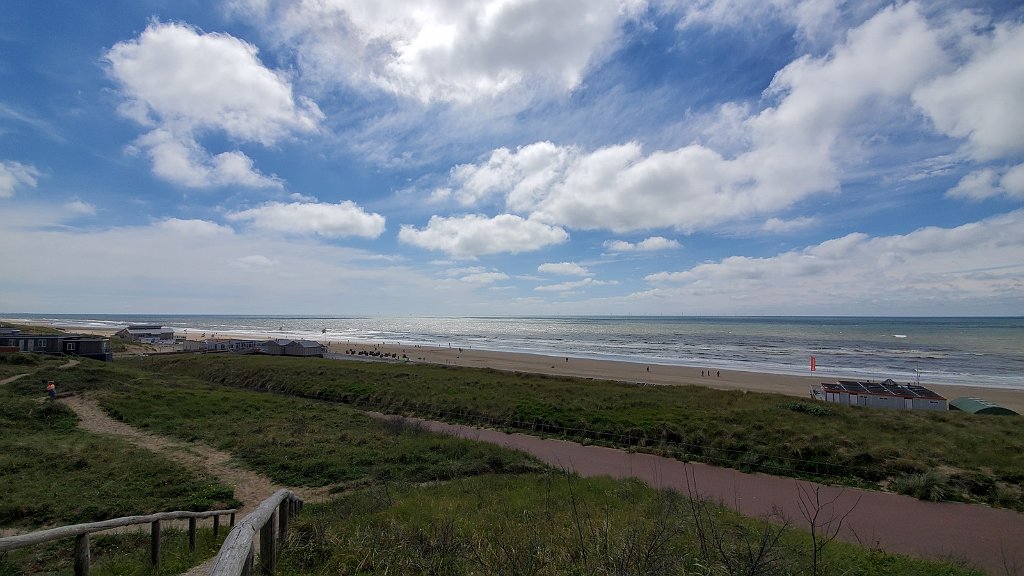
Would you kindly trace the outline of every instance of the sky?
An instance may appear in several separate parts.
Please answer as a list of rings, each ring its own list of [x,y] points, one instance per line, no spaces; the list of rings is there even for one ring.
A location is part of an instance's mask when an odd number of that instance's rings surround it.
[[[5,3],[0,20],[0,312],[372,315],[851,315],[877,316],[1024,315],[1024,8],[1017,1],[667,0],[108,0]]]

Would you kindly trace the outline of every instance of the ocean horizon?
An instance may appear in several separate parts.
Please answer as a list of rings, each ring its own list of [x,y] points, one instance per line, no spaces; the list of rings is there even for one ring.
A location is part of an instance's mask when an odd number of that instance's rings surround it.
[[[274,337],[429,346],[454,346],[474,349],[737,370],[794,375],[882,380],[1024,389],[1024,317],[900,317],[806,316],[446,316],[384,317],[328,315],[43,314],[0,313],[4,319],[45,322],[71,329],[108,329],[143,323],[160,323],[177,331],[207,334],[270,335]],[[816,371],[810,372],[810,356],[816,357]]]

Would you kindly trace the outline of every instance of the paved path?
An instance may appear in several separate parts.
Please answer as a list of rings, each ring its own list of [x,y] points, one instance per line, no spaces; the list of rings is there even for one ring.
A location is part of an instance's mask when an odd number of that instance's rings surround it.
[[[809,525],[801,511],[801,505],[820,508],[819,525],[832,520],[831,527],[838,527],[840,539],[897,553],[943,560],[964,560],[991,574],[1024,574],[1024,515],[1013,511],[959,503],[934,503],[892,493],[838,487],[761,474],[753,474],[697,463],[685,463],[674,459],[572,442],[410,418],[435,432],[488,442],[529,453],[549,464],[586,476],[609,476],[617,478],[638,478],[655,487],[667,488],[721,502],[747,516],[764,517],[778,509],[799,528],[808,529]],[[840,528],[837,523],[845,514],[845,519]]]

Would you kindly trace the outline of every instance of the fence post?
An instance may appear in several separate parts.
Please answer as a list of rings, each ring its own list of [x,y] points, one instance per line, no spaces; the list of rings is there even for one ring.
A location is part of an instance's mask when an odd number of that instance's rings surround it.
[[[278,529],[278,537],[280,542],[284,542],[286,539],[289,521],[291,501],[290,498],[285,498],[280,504],[278,510],[278,518],[279,522]]]
[[[90,562],[89,533],[76,535],[74,569],[75,576],[88,576],[90,569]]]
[[[230,526],[232,529],[235,525],[236,518],[236,514],[237,513],[233,512],[230,515]]]
[[[260,534],[260,561],[262,574],[268,575],[272,575],[276,569],[276,549],[277,543],[275,537],[276,522],[277,511],[275,510],[268,519],[261,529]]]
[[[160,520],[156,520],[151,523],[151,564],[154,566],[159,566],[160,560],[160,542],[161,526]]]
[[[191,516],[188,520],[189,544],[189,549],[190,553],[194,553],[196,548],[196,518]]]
[[[217,538],[219,534],[220,522],[220,515],[213,515],[213,530],[214,538]]]

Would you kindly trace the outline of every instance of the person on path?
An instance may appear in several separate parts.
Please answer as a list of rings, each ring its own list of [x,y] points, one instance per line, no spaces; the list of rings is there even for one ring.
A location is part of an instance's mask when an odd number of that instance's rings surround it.
[[[47,388],[47,392],[50,399],[53,400],[57,397],[56,396],[55,383],[52,381],[48,381]]]

